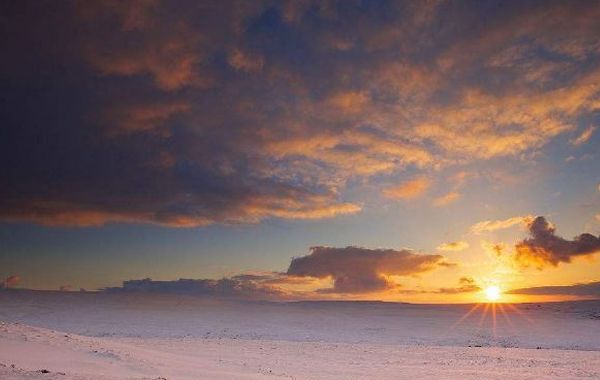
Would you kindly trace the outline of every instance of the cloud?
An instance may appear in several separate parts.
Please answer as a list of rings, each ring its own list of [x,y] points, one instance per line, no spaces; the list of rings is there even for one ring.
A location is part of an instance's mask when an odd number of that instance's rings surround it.
[[[465,241],[455,241],[453,242],[443,243],[439,245],[436,249],[442,251],[461,251],[466,249],[469,247],[469,243]]]
[[[345,248],[325,247],[312,247],[308,255],[293,259],[286,274],[302,277],[306,276],[320,278],[333,278],[333,287],[320,290],[325,293],[367,293],[388,290],[396,286],[387,276],[405,276],[418,274],[434,269],[444,262],[443,256],[437,255],[416,254],[409,250],[377,249],[370,249],[350,246]]]
[[[112,28],[94,32],[81,25],[86,43],[82,49],[87,62],[103,75],[112,76],[150,76],[157,87],[163,90],[172,91],[189,86],[205,86],[212,80],[205,76],[201,69],[205,51],[201,34],[193,30],[184,22],[162,17],[160,13],[164,5],[156,1],[150,1],[145,5],[133,6],[127,3],[98,3],[91,6],[87,4],[76,4],[77,13],[81,18],[82,23],[93,23],[98,27],[113,24]],[[115,21],[121,24],[121,28],[114,28]]]
[[[505,293],[512,294],[537,295],[558,295],[581,296],[593,296],[597,298],[600,297],[600,281],[595,281],[597,282],[582,283],[560,286],[545,286],[513,289]]]
[[[506,219],[502,220],[488,220],[479,222],[475,224],[471,227],[471,231],[477,234],[487,232],[492,232],[500,229],[504,229],[509,228],[513,226],[525,223],[529,223],[533,220],[533,216],[527,215],[529,216],[519,216]]]
[[[539,216],[529,223],[528,227],[531,237],[518,242],[515,246],[516,251],[514,259],[522,265],[527,266],[533,265],[540,269],[548,265],[557,266],[561,263],[570,263],[573,258],[591,255],[600,251],[600,238],[590,234],[586,233],[576,236],[573,240],[567,240],[555,234],[555,227],[550,224],[544,217]]]
[[[571,144],[576,146],[581,145],[587,142],[592,136],[596,129],[596,127],[595,126],[591,126],[587,128],[579,135],[579,136],[574,139],[570,140]]]
[[[383,193],[386,197],[394,199],[411,199],[416,198],[420,196],[428,189],[431,184],[431,181],[425,177],[417,177],[395,186],[384,189]]]
[[[285,296],[284,291],[274,286],[262,285],[261,282],[266,278],[262,278],[247,277],[242,275],[230,278],[224,278],[216,280],[210,279],[182,279],[170,281],[158,281],[148,278],[140,280],[132,280],[124,281],[122,287],[107,288],[103,290],[106,292],[129,292],[152,293],[179,294],[197,296],[203,296],[218,297],[240,299],[278,299]]]
[[[6,288],[10,288],[15,286],[19,284],[21,281],[21,280],[20,276],[16,275],[11,275],[7,277],[6,277],[2,284],[2,287]]]
[[[308,255],[292,259],[287,272],[265,272],[243,273],[219,279],[185,279],[161,281],[147,279],[123,281],[122,286],[102,289],[106,292],[132,292],[178,294],[224,298],[272,300],[309,299],[324,299],[334,297],[339,294],[359,294],[395,290],[400,286],[389,277],[394,276],[413,276],[442,267],[453,266],[440,255],[417,254],[410,250],[370,249],[350,246],[345,248],[321,247],[312,247]],[[461,278],[461,292],[469,291],[468,287],[474,285]],[[323,288],[331,280],[333,280],[333,287]]]
[[[114,134],[123,133],[134,133],[145,132],[157,129],[164,125],[175,116],[190,110],[190,104],[186,102],[171,101],[169,102],[157,102],[144,104],[128,105],[119,104],[107,110],[100,117],[108,127],[109,132]]]
[[[413,199],[426,192],[435,173],[451,166],[459,172],[482,161],[504,158],[518,165],[520,155],[543,149],[548,142],[576,131],[579,124],[599,109],[600,71],[595,63],[598,55],[597,24],[600,8],[595,2],[515,3],[498,13],[481,2],[469,8],[446,2],[378,3],[366,10],[362,3],[206,1],[200,6],[162,1],[45,3],[33,8],[25,2],[2,4],[6,34],[20,36],[7,42],[0,67],[3,131],[0,141],[0,221],[59,225],[97,226],[112,222],[149,223],[172,226],[200,226],[215,223],[255,223],[266,218],[322,218],[357,213],[370,199],[348,199],[357,183],[376,187],[401,173],[414,172],[417,179],[384,190],[382,195],[394,199]],[[438,202],[441,206],[457,198],[455,188]]]
[[[470,293],[480,291],[481,287],[476,284],[474,279],[470,277],[461,277],[459,280],[459,286],[454,288],[441,288],[435,293],[448,294],[453,294]]]
[[[492,257],[500,257],[504,254],[506,247],[507,246],[503,243],[495,243],[483,240],[481,243],[481,247],[486,253]]]
[[[288,219],[315,219],[328,218],[340,215],[353,214],[361,210],[361,206],[350,203],[337,203],[327,194],[314,194],[299,191],[274,184],[274,188],[263,193],[243,193],[244,189],[232,187],[229,191],[235,191],[240,193],[218,195],[212,194],[203,199],[186,196],[183,192],[172,198],[164,198],[166,194],[154,199],[143,199],[130,209],[121,209],[118,199],[108,200],[113,204],[97,205],[90,199],[88,204],[83,203],[56,202],[42,200],[28,203],[8,204],[13,208],[4,210],[7,214],[0,216],[0,220],[11,222],[22,221],[33,222],[48,226],[101,226],[107,223],[149,223],[174,227],[195,227],[218,223],[232,224],[241,223],[256,223],[266,218],[273,217]],[[281,193],[275,193],[278,186]]]
[[[460,198],[460,193],[453,191],[434,199],[432,204],[436,207],[442,207],[454,202]]]
[[[228,62],[231,66],[237,70],[248,72],[253,72],[260,71],[263,67],[264,63],[264,59],[262,57],[254,55],[244,52],[238,48],[234,48],[230,53],[228,57]]]

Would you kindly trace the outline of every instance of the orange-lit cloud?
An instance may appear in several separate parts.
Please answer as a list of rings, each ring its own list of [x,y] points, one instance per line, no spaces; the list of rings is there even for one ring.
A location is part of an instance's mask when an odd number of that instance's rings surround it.
[[[121,287],[105,288],[105,292],[133,292],[187,294],[197,296],[211,296],[246,299],[326,299],[346,294],[358,295],[379,292],[399,292],[399,285],[391,277],[400,276],[412,276],[450,265],[441,255],[417,254],[410,250],[370,249],[350,246],[345,248],[325,247],[312,247],[308,255],[293,258],[286,272],[248,272],[218,279],[182,279],[171,281],[155,281],[148,279],[124,281]],[[462,277],[457,288],[442,288],[432,293],[455,294],[471,292],[478,288],[473,279]],[[427,291],[403,289],[399,293],[423,293]]]
[[[452,241],[454,242],[449,242],[440,244],[436,249],[442,251],[461,251],[467,249],[469,246],[468,242],[464,241]]]
[[[428,178],[424,177],[418,177],[402,183],[396,186],[390,187],[383,190],[383,194],[387,197],[393,199],[411,199],[416,198],[424,194],[431,184],[431,182]]]
[[[453,191],[452,191],[433,200],[433,205],[437,207],[442,207],[454,202],[460,198],[460,193]]]
[[[105,120],[105,124],[110,134],[136,133],[152,131],[164,126],[167,121],[180,114],[190,110],[190,103],[175,101],[173,102],[157,103],[130,105],[131,106],[121,105],[117,105],[105,111],[100,118]]]
[[[577,236],[572,240],[567,240],[555,234],[555,227],[550,224],[544,217],[538,215],[528,226],[531,237],[518,242],[515,247],[516,251],[515,256],[515,260],[522,265],[527,266],[534,266],[540,269],[548,265],[557,266],[561,263],[570,263],[574,258],[591,255],[600,251],[600,238],[590,234],[586,233]]]
[[[465,7],[435,2],[389,4],[385,12],[364,12],[359,3],[339,5],[312,1],[280,3],[209,1],[195,7],[160,1],[126,2],[102,1],[44,5],[34,11],[21,4],[8,10],[6,32],[21,37],[8,45],[0,73],[7,84],[4,101],[10,133],[0,142],[7,167],[16,170],[0,180],[0,219],[56,225],[100,225],[110,222],[153,223],[172,226],[199,226],[215,223],[254,223],[269,217],[315,219],[357,213],[373,199],[347,199],[356,184],[380,188],[398,178],[399,173],[415,173],[413,179],[371,194],[402,200],[418,198],[435,186],[429,178],[448,168],[457,174],[449,187],[432,205],[444,206],[459,199],[470,168],[501,158],[519,165],[519,157],[543,150],[554,139],[573,137],[581,123],[599,109],[600,75],[597,65],[597,3],[512,4],[506,12],[491,12],[484,6]],[[488,232],[520,221],[484,221],[472,231]],[[594,124],[573,139],[575,146],[595,140]],[[53,91],[32,91],[39,84]],[[24,49],[33,42],[44,49]],[[491,22],[479,23],[484,15]]]
[[[596,129],[596,127],[595,126],[591,126],[582,131],[577,137],[571,140],[572,145],[581,145],[587,142],[592,136]]]
[[[344,248],[324,247],[312,247],[309,255],[294,258],[289,266],[287,274],[295,276],[306,276],[320,278],[333,278],[333,288],[322,289],[321,292],[330,293],[366,293],[387,290],[396,286],[385,276],[406,276],[426,272],[434,269],[444,262],[444,258],[439,255],[416,254],[408,250],[376,249],[369,249],[349,246]]]
[[[437,293],[446,294],[452,294],[471,293],[476,292],[481,290],[481,287],[478,286],[473,278],[469,277],[461,277],[459,280],[459,286],[452,288],[442,288],[438,289]]]
[[[533,216],[519,216],[501,220],[488,220],[479,222],[475,224],[471,227],[471,231],[478,234],[480,233],[496,231],[496,230],[509,228],[513,226],[523,224],[529,223],[533,220]]]

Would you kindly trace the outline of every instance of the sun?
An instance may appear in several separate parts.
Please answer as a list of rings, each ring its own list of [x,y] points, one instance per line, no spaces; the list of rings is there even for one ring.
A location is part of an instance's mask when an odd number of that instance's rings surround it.
[[[495,302],[499,300],[501,295],[501,292],[499,287],[495,285],[494,285],[487,287],[485,290],[485,296],[487,300],[491,302]]]

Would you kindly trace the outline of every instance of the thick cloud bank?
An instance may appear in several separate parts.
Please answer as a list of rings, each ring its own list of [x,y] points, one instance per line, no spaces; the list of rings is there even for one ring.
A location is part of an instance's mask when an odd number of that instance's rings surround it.
[[[530,223],[528,227],[531,237],[518,242],[516,246],[515,260],[521,264],[526,266],[531,265],[541,268],[547,265],[557,266],[561,263],[570,263],[573,258],[583,256],[590,255],[600,251],[600,238],[590,234],[586,233],[576,236],[573,240],[567,240],[555,234],[555,229],[543,216],[538,216]]]
[[[594,1],[512,2],[500,8],[489,2],[406,1],[153,1],[3,1],[0,5],[3,58],[0,62],[0,221],[89,226],[113,222],[146,223],[185,227],[221,223],[253,223],[268,218],[305,219],[325,218],[360,212],[364,199],[348,199],[350,183],[369,183],[383,190],[377,195],[401,200],[418,197],[429,187],[426,180],[387,188],[381,179],[411,170],[428,173],[441,168],[501,157],[514,157],[540,148],[559,135],[578,134],[579,121],[597,111],[600,77],[597,63],[600,5]],[[433,205],[442,206],[459,199],[456,191],[436,199]],[[589,137],[584,133],[575,143],[584,143]]]
[[[307,276],[319,278],[332,278],[334,282],[333,288],[321,290],[325,292],[346,293],[365,293],[386,290],[395,286],[386,276],[404,276],[417,274],[432,270],[444,262],[443,256],[437,255],[416,254],[409,250],[377,249],[370,249],[350,246],[345,248],[325,247],[312,247],[309,255],[298,257],[293,259],[286,274],[297,276]]]

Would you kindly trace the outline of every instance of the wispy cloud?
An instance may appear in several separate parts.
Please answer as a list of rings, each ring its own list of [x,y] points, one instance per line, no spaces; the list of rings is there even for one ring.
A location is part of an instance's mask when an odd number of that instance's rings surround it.
[[[583,131],[575,138],[571,140],[571,144],[576,145],[576,146],[581,145],[587,142],[592,136],[596,129],[595,125],[587,128]]]
[[[452,241],[454,242],[449,242],[440,244],[437,248],[437,250],[444,251],[461,251],[467,249],[469,246],[468,242],[464,241]]]
[[[424,177],[418,177],[413,179],[412,179],[395,186],[389,187],[383,190],[383,193],[386,197],[394,199],[411,199],[419,197],[425,193],[430,186],[431,182],[428,178]]]
[[[471,231],[477,234],[487,232],[492,232],[497,230],[509,228],[516,225],[525,224],[531,222],[533,219],[533,217],[529,215],[527,216],[519,216],[501,220],[488,220],[479,222],[471,226]]]
[[[459,279],[459,284],[457,287],[449,288],[441,288],[437,290],[437,293],[446,294],[454,294],[471,293],[476,292],[481,290],[481,287],[478,286],[473,278],[469,277],[463,277]]]
[[[460,193],[453,191],[446,194],[436,198],[433,201],[433,205],[436,207],[442,207],[447,205],[456,201],[461,197]]]

